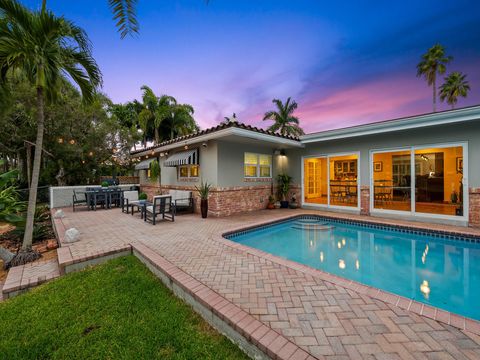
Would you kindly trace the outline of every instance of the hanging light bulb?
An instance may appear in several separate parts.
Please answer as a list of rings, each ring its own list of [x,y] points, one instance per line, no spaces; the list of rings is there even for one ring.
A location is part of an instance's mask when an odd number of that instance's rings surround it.
[[[68,142],[72,145],[74,145],[76,141],[73,139],[72,139]]]
[[[57,138],[59,139],[57,140],[59,144],[62,144],[64,141],[64,139],[60,137],[61,138]]]

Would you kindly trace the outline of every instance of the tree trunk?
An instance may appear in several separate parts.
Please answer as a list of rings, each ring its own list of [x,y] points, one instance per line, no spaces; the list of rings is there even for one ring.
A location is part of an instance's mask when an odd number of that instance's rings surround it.
[[[28,144],[26,146],[26,160],[27,178],[27,187],[30,188],[31,178],[31,146],[32,145]]]
[[[22,247],[22,251],[30,251],[32,247],[32,241],[34,218],[36,207],[37,192],[40,173],[41,159],[43,145],[44,125],[44,96],[43,89],[39,87],[37,90],[37,133],[34,156],[31,184],[29,192],[29,196],[27,212],[27,217],[23,242]]]
[[[158,127],[155,127],[155,142],[157,146],[159,143],[159,132]]]
[[[433,80],[433,112],[436,112],[436,77],[434,77]]]

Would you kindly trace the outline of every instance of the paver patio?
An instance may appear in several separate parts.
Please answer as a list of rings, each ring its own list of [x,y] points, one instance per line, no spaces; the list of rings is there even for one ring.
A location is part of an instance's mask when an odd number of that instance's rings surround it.
[[[68,246],[72,257],[83,257],[134,243],[143,244],[197,280],[227,299],[317,358],[414,359],[480,359],[480,336],[415,313],[328,281],[324,277],[296,269],[286,262],[258,251],[248,251],[243,247],[224,239],[221,235],[229,230],[296,214],[299,210],[261,211],[224,218],[201,219],[199,215],[180,215],[174,223],[168,222],[160,223],[155,226],[145,223],[136,216],[122,214],[120,210],[72,212],[65,208],[66,217],[61,220],[65,228],[75,227],[81,231],[81,240]],[[335,214],[301,210],[302,213],[312,213],[331,216]],[[435,225],[437,229],[457,231],[450,227]],[[467,229],[457,229],[476,234],[480,234],[479,230]],[[350,217],[362,219],[360,215]],[[407,224],[398,220],[397,224]]]

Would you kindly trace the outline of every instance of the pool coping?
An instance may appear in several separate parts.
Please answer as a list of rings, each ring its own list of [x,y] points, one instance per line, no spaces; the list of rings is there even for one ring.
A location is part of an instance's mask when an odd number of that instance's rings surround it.
[[[270,226],[297,218],[308,217],[312,217],[325,218],[329,219],[349,222],[400,228],[407,230],[420,231],[426,229],[414,224],[412,226],[393,224],[389,226],[386,222],[363,220],[353,220],[349,218],[343,218],[339,216],[318,215],[306,212],[292,215],[290,214],[268,222],[263,221],[245,226],[241,226],[222,233],[219,237],[213,239],[230,247],[264,259],[292,269],[355,292],[362,295],[366,295],[374,299],[379,300],[397,307],[434,320],[475,334],[480,336],[480,321],[470,318],[448,311],[399,295],[395,294],[352,280],[329,273],[300,263],[277,256],[255,248],[241,244],[226,237],[239,232]],[[429,232],[445,233],[451,236],[457,235],[461,236],[468,235],[476,238],[475,234],[451,232],[445,230],[432,230],[426,231]]]

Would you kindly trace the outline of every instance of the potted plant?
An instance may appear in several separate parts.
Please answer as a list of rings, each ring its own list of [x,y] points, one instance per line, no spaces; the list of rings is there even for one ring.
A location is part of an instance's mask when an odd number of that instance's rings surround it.
[[[289,205],[290,209],[294,209],[298,208],[298,204],[296,199],[296,195],[294,192],[291,198],[291,201]]]
[[[207,183],[209,182],[203,182],[202,180],[200,187],[195,186],[196,189],[200,197],[201,201],[201,207],[200,205],[201,210],[201,214],[202,218],[207,218],[208,214],[208,198],[211,186],[212,185]]]
[[[109,187],[109,182],[107,181],[102,181],[101,183],[101,187]]]
[[[143,201],[142,202],[146,201],[148,197],[146,193],[142,192],[138,195],[138,197],[139,201]]]
[[[274,199],[273,195],[270,195],[268,200],[267,209],[275,209],[275,197]]]
[[[150,171],[150,179],[155,182],[157,181],[160,175],[161,170],[160,167],[158,160],[154,160],[150,163],[149,167]]]
[[[289,203],[287,199],[288,194],[290,189],[290,185],[292,180],[292,177],[286,174],[279,174],[277,177],[278,190],[279,196],[282,200],[280,201],[281,207],[282,208],[288,208]]]

